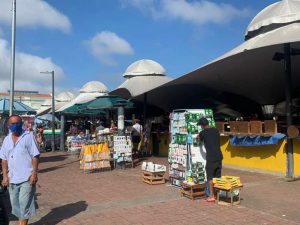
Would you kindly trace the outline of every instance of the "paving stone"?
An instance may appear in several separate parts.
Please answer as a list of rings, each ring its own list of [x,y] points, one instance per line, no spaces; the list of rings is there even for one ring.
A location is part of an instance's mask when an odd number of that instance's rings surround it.
[[[79,170],[79,159],[66,153],[43,153],[41,158],[37,202],[39,207],[37,216],[30,221],[32,225],[62,225],[66,224],[77,225],[102,224],[146,225],[155,224],[161,225],[170,224],[185,224],[190,225],[194,224],[211,225],[219,224],[234,225],[240,224],[244,225],[259,224],[265,225],[272,224],[286,224],[291,225],[300,224],[300,216],[298,212],[300,207],[300,192],[298,191],[300,182],[284,182],[282,178],[271,175],[224,168],[223,174],[235,175],[240,176],[245,186],[242,191],[243,200],[240,206],[228,207],[205,203],[202,199],[193,201],[180,196],[178,189],[163,185],[151,186],[141,182],[141,172],[140,167],[129,169],[86,174]],[[163,158],[151,158],[147,160],[167,165],[167,160]],[[287,193],[294,198],[287,198]],[[13,221],[12,225],[17,224]]]

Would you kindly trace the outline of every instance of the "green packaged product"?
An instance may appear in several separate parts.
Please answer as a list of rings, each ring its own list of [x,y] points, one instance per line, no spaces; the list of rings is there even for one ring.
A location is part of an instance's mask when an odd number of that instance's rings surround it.
[[[205,115],[208,116],[212,116],[213,115],[213,111],[210,109],[205,109]]]
[[[186,143],[187,140],[186,135],[182,135],[182,139],[181,143],[183,144],[187,144]]]
[[[200,119],[200,115],[201,114],[197,113],[195,115],[195,122],[198,122]]]
[[[187,126],[187,130],[190,134],[192,131],[192,127],[194,127],[190,124],[188,124]]]
[[[180,135],[178,134],[174,135],[177,137],[175,139],[177,144],[180,144],[181,139],[180,141]]]
[[[191,122],[193,120],[193,116],[192,113],[187,113],[185,114],[186,122]]]

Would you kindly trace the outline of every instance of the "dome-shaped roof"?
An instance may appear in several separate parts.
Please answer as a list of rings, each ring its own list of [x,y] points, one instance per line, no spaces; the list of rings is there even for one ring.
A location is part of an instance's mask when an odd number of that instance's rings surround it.
[[[133,63],[128,67],[123,75],[125,77],[131,78],[130,77],[150,75],[155,76],[165,76],[166,74],[165,69],[158,63],[152,60],[146,59],[141,59],[143,60],[139,60]]]
[[[300,21],[300,0],[283,0],[276,3],[270,5],[257,14],[251,22],[248,27],[245,36],[246,40],[251,38],[259,34],[264,33],[277,28],[291,23]]]
[[[108,93],[109,90],[108,89],[104,84],[98,81],[91,81],[87,83],[80,89],[80,93]]]
[[[75,97],[73,93],[66,91],[67,92],[63,92],[56,96],[56,101],[61,102],[69,102],[75,98],[73,97]]]

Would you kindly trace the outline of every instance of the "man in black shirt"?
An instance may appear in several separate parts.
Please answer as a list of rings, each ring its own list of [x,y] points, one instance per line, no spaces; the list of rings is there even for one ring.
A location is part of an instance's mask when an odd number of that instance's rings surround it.
[[[215,128],[211,128],[207,119],[205,118],[201,118],[198,123],[202,128],[203,130],[199,133],[200,142],[201,140],[204,144],[206,151],[206,165],[205,169],[206,169],[207,180],[209,184],[210,195],[208,199],[205,200],[208,202],[213,202],[215,201],[214,196],[214,192],[213,183],[212,179],[221,177],[222,162],[223,156],[220,147],[220,136],[219,131]]]

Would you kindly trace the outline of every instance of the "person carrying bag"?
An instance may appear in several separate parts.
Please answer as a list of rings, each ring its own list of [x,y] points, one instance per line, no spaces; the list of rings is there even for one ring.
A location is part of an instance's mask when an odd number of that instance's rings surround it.
[[[134,122],[134,124],[132,128],[131,135],[132,142],[133,146],[132,150],[133,154],[137,157],[139,149],[141,149],[143,133],[143,129],[142,125],[139,124],[140,121],[137,119],[135,119]]]

